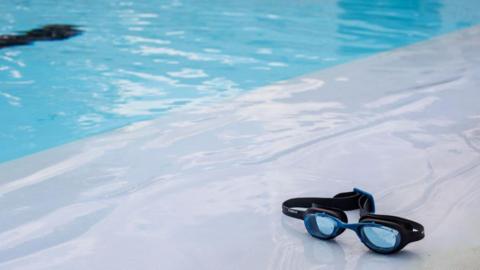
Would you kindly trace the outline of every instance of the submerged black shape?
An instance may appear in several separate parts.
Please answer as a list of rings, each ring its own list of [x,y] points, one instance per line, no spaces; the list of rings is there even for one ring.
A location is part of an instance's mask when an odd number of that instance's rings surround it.
[[[0,35],[0,49],[8,47],[25,45],[29,45],[37,41],[47,41],[64,40],[81,34],[84,32],[74,25],[53,24],[51,25],[46,25],[40,28],[33,29],[28,31],[22,32],[16,35]]]

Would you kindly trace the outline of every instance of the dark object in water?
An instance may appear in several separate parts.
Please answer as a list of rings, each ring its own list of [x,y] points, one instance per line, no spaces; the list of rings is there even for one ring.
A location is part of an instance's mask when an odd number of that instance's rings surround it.
[[[66,25],[54,24],[52,25],[47,25],[40,28],[29,30],[16,35],[0,35],[0,49],[3,48],[15,46],[27,45],[31,44],[36,41],[49,41],[62,40],[76,36],[84,32],[73,25]]]

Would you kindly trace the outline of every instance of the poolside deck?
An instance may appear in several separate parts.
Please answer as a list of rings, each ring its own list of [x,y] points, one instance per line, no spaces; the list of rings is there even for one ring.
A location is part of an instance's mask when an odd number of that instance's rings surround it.
[[[0,165],[0,269],[335,269],[398,269],[454,267],[465,269],[480,265],[480,215],[480,99],[480,27],[474,27],[414,45],[335,67],[250,92],[228,101],[192,105],[164,118],[135,124],[119,130],[79,141]],[[280,211],[281,201],[293,196],[329,196],[359,186],[376,195],[378,212],[406,217],[424,223],[427,237],[394,256],[379,256],[367,251],[353,233],[345,233],[334,242],[317,241],[307,235],[301,222],[284,217]]]

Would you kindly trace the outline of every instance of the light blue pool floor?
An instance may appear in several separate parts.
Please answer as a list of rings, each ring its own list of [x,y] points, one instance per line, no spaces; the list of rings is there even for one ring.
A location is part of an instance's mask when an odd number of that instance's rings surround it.
[[[188,105],[167,117],[131,125],[116,131],[93,137],[0,165],[0,269],[300,269],[402,269],[475,268],[479,263],[480,234],[474,233],[480,225],[478,213],[480,182],[480,109],[478,105],[478,86],[480,82],[480,27],[474,27],[425,42],[261,88],[224,102]],[[280,205],[284,199],[296,196],[329,196],[358,186],[376,195],[379,213],[398,215],[418,221],[426,226],[426,239],[410,245],[398,256],[380,256],[370,253],[353,234],[345,233],[334,242],[323,242],[308,237],[301,222],[282,216]]]
[[[192,1],[67,1],[41,0],[36,1],[0,1],[0,33],[10,33],[53,23],[79,24],[85,31],[84,35],[66,41],[37,43],[33,46],[0,50],[0,163],[138,121],[163,115],[187,104],[218,98],[227,98],[258,87],[410,44],[480,23],[479,1],[475,0],[376,1],[326,0],[292,1],[288,0]]]

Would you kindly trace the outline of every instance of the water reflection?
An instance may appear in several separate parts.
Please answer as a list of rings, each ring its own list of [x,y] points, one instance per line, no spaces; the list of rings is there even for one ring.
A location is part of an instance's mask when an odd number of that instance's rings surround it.
[[[443,5],[441,1],[437,0],[417,1],[410,1],[396,0],[392,1],[384,0],[365,1],[357,0],[338,0],[338,6],[341,10],[338,14],[339,21],[337,31],[339,35],[339,39],[343,41],[338,49],[340,54],[346,54],[348,55],[361,53],[366,54],[390,49],[400,45],[405,45],[432,35],[439,33],[442,27],[442,20],[441,13]]]
[[[462,10],[442,8],[451,4],[448,0],[406,1],[376,1],[367,3],[353,0],[309,1],[278,0],[274,5],[270,0],[221,1],[214,0],[177,2],[172,0],[131,2],[99,1],[94,3],[45,1],[0,1],[0,10],[6,11],[0,17],[0,35],[56,21],[81,24],[86,34],[62,44],[39,44],[26,48],[3,50],[0,55],[0,120],[2,124],[0,146],[0,162],[145,119],[163,115],[186,104],[228,97],[249,90],[377,52],[397,47],[480,22],[476,1],[461,0]]]
[[[281,229],[278,235],[285,235],[289,238],[282,240],[278,248],[283,249],[289,245],[298,246],[298,243],[288,243],[294,239],[300,239],[303,249],[296,249],[292,255],[292,251],[282,254],[291,257],[302,257],[307,265],[290,265],[280,264],[270,268],[273,269],[340,269],[345,269],[347,262],[344,250],[341,245],[334,240],[328,241],[321,241],[310,236],[303,227],[303,221],[282,216],[281,221]]]
[[[385,255],[377,254],[371,251],[367,251],[357,260],[355,269],[361,270],[378,269],[385,269],[385,265],[389,265],[389,269],[419,269],[423,261],[421,257],[417,254],[408,250],[403,250],[398,253],[386,256]]]

